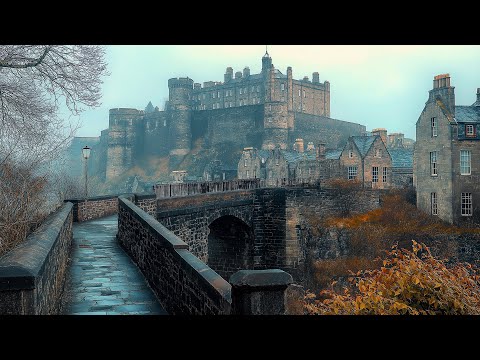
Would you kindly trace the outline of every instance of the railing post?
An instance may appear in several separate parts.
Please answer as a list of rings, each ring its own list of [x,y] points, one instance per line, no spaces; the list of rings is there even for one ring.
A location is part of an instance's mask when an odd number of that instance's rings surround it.
[[[284,315],[286,311],[286,290],[289,284],[293,283],[293,279],[291,275],[280,269],[270,269],[266,270],[242,270],[237,272],[230,277],[229,282],[232,286],[232,314],[241,315]]]

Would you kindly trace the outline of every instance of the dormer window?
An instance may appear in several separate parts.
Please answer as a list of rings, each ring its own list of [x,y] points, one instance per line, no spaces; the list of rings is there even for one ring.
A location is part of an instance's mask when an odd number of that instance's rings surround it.
[[[466,136],[471,137],[475,136],[475,129],[474,125],[466,125],[466,131],[465,129],[466,135]]]

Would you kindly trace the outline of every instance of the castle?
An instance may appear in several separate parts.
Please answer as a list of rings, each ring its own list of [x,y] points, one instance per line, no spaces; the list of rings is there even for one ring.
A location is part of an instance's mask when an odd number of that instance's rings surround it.
[[[252,75],[248,67],[234,73],[232,67],[227,67],[223,82],[209,81],[200,84],[187,77],[168,79],[169,97],[162,112],[150,103],[144,110],[121,108],[111,109],[109,113],[109,128],[102,131],[97,152],[100,157],[98,171],[104,174],[107,181],[115,178],[134,166],[137,160],[145,156],[168,156],[170,170],[187,170],[192,173],[182,162],[196,144],[210,151],[204,162],[218,159],[229,165],[236,166],[243,148],[250,146],[263,149],[291,149],[296,138],[302,138],[306,142],[323,143],[329,148],[337,148],[343,145],[349,136],[365,134],[365,126],[355,123],[330,118],[330,85],[328,81],[320,82],[319,73],[314,71],[311,81],[306,75],[302,80],[294,80],[291,67],[287,67],[286,75],[274,67],[271,56],[266,52],[262,59],[262,71]],[[196,171],[201,176],[204,169]]]

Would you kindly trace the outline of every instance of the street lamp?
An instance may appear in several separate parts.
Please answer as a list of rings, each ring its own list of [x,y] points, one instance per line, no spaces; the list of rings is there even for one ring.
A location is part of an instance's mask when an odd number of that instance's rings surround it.
[[[82,153],[83,157],[85,160],[84,170],[85,174],[85,204],[87,201],[88,194],[87,189],[87,182],[88,178],[87,171],[87,162],[90,155],[91,148],[87,146],[86,145],[83,149],[82,147]]]

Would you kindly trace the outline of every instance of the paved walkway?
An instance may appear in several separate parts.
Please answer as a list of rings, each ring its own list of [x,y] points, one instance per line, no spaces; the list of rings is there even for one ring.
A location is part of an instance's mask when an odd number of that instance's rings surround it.
[[[85,315],[116,315],[125,314],[166,315],[165,310],[161,307],[152,291],[148,286],[142,274],[116,241],[115,236],[117,232],[117,214],[105,218],[79,223],[74,223],[74,234],[72,256],[69,272],[67,276],[67,284],[64,310],[64,314]]]

